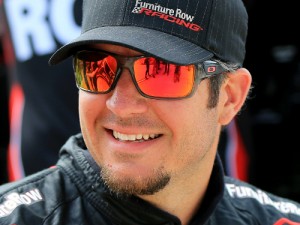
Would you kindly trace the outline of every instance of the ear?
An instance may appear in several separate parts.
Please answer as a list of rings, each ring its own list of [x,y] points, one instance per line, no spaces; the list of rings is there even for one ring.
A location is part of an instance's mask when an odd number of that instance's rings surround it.
[[[220,94],[220,114],[219,121],[221,125],[227,125],[234,117],[240,110],[244,103],[248,95],[251,85],[252,80],[251,75],[248,70],[244,68],[241,68],[236,71],[228,74],[228,78],[222,86]]]

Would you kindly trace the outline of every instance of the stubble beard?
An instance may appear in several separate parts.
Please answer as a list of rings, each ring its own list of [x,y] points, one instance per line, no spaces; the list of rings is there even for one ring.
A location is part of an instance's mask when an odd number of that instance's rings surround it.
[[[101,176],[103,180],[105,185],[107,186],[109,190],[119,196],[127,196],[136,195],[134,196],[143,195],[152,195],[165,188],[168,184],[171,178],[171,177],[168,173],[164,172],[162,168],[157,169],[152,175],[151,177],[141,178],[143,177],[116,177],[113,173],[110,168],[102,167],[101,172]]]

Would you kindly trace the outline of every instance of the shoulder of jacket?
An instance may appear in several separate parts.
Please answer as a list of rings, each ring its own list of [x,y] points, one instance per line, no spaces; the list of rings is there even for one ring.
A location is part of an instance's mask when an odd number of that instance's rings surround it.
[[[27,218],[28,221],[33,221],[29,224],[43,224],[42,221],[49,216],[61,203],[70,201],[75,198],[78,194],[75,187],[72,188],[71,182],[58,167],[53,167],[39,172],[18,181],[5,184],[0,186],[0,224],[19,224],[15,221],[22,221]],[[67,186],[69,190],[65,190]]]
[[[0,188],[0,199],[8,193],[22,189],[27,186],[34,186],[45,179],[46,177],[50,176],[57,171],[57,167],[52,167],[38,172],[16,181],[6,183],[1,185]]]
[[[250,216],[254,220],[259,221],[259,224],[268,224],[281,225],[286,224],[283,222],[290,223],[296,225],[300,225],[300,205],[298,202],[285,198],[283,198],[273,194],[260,189],[255,186],[245,182],[229,177],[225,177],[225,187],[224,200],[237,210],[243,215],[247,214],[250,220]]]

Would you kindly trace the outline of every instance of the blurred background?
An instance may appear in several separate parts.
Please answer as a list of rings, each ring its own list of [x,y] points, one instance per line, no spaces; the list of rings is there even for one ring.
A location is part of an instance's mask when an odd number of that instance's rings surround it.
[[[2,182],[13,181],[55,164],[58,157],[58,152],[69,136],[79,132],[78,107],[77,99],[78,93],[76,86],[71,63],[71,58],[54,67],[49,67],[48,61],[53,52],[76,36],[80,34],[81,12],[81,1],[67,0],[0,0],[1,52],[1,94],[1,119],[1,170]]]

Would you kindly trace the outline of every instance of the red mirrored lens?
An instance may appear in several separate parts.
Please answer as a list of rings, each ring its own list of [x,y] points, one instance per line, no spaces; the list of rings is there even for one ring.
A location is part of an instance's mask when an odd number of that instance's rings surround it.
[[[195,66],[193,65],[182,66],[168,63],[152,57],[138,57],[134,60],[127,57],[115,56],[101,52],[83,51],[76,54],[74,60],[74,67],[77,86],[82,89],[92,92],[99,93],[107,93],[110,89],[115,79],[118,68],[118,57],[121,59],[121,65],[126,65],[131,72],[138,87],[137,88],[147,96],[162,98],[180,98],[188,96],[192,91],[195,80]],[[133,64],[126,64],[130,59]]]
[[[144,94],[155,97],[176,98],[184,97],[189,95],[193,89],[195,69],[194,65],[183,66],[167,63],[152,57],[147,57],[136,60],[134,64],[134,75],[140,89]]]
[[[76,82],[79,87],[85,90],[101,93],[108,91],[114,81],[117,69],[117,62],[115,58],[106,54],[100,53],[83,52],[79,52],[75,57],[74,66]]]

